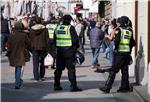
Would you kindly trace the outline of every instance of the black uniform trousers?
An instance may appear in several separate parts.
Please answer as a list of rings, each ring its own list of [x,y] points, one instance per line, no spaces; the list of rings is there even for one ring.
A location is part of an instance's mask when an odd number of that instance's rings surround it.
[[[68,70],[68,77],[71,84],[71,87],[73,87],[77,86],[76,79],[76,75],[75,64],[75,60],[74,56],[70,57],[65,57],[63,53],[62,54],[58,53],[57,52],[56,63],[56,69],[54,73],[55,77],[54,81],[55,79],[54,85],[56,86],[60,86],[60,80],[62,73],[62,72],[66,67]]]
[[[128,69],[129,61],[129,57],[130,55],[129,54],[125,54],[115,53],[114,56],[114,60],[112,68],[110,72],[112,75],[113,76],[111,77],[115,77],[117,73],[121,70],[122,75],[121,82],[121,87],[119,88],[124,89],[129,89],[129,76]],[[114,79],[116,78],[113,78]],[[112,82],[113,84],[113,81]]]

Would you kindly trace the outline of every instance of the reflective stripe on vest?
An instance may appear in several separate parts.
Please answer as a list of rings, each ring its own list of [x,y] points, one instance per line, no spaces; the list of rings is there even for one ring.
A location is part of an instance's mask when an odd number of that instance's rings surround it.
[[[48,30],[49,38],[53,39],[54,37],[54,32],[57,26],[57,24],[49,24],[46,26]]]
[[[72,45],[71,37],[70,30],[70,26],[63,25],[59,25],[56,30],[56,46],[61,47],[73,46]]]
[[[132,34],[131,31],[125,29],[121,29],[121,35],[119,47],[118,52],[130,52],[130,46],[129,46],[131,35]]]

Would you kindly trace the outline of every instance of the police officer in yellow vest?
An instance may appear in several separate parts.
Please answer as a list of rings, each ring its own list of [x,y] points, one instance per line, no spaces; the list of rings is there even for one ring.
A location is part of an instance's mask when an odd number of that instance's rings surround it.
[[[116,30],[115,39],[114,43],[115,41],[114,60],[114,61],[111,69],[109,73],[109,75],[104,87],[101,87],[100,90],[106,93],[109,93],[115,78],[117,72],[118,73],[120,69],[122,74],[121,84],[120,88],[116,91],[119,92],[125,92],[132,91],[132,90],[129,85],[129,76],[128,69],[129,61],[131,50],[133,46],[131,46],[131,43],[133,39],[133,35],[131,31],[130,31],[126,25],[126,21],[125,21],[124,17],[122,17],[117,19],[117,24],[118,22],[119,26]]]
[[[76,78],[75,61],[75,54],[79,46],[79,42],[77,34],[74,27],[70,25],[72,18],[70,15],[64,15],[62,19],[62,24],[57,26],[57,29],[56,29],[54,38],[55,40],[57,51],[56,65],[56,69],[54,73],[54,89],[55,91],[62,90],[62,88],[60,84],[60,80],[62,73],[62,72],[66,67],[68,70],[68,77],[71,84],[70,87],[70,91],[75,91],[73,92],[79,91],[83,91],[77,85]]]
[[[54,33],[57,26],[57,24],[55,24],[55,17],[52,17],[49,23],[48,21],[46,27],[47,27],[49,36],[49,52],[52,56],[54,60],[53,65],[50,67],[53,69],[57,68],[55,67],[56,55],[56,49],[54,41]]]

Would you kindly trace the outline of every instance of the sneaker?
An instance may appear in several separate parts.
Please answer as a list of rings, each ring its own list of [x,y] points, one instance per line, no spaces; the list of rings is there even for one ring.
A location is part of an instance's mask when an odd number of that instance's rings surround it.
[[[82,89],[77,87],[71,87],[70,91],[73,92],[83,91],[82,90]]]
[[[92,65],[91,68],[93,68],[93,69],[98,67],[96,65]]]
[[[54,86],[54,91],[61,91],[62,89],[62,87],[60,86]]]

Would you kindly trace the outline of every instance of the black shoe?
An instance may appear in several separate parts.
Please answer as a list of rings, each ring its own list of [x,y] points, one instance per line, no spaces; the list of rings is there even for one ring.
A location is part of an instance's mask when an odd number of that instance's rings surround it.
[[[98,88],[105,93],[110,93],[110,88],[106,87],[101,87],[103,88]]]
[[[82,89],[77,87],[71,87],[70,91],[73,92],[83,91],[82,90]]]
[[[15,89],[20,89],[20,84],[19,86],[15,86]]]
[[[116,91],[119,92],[125,93],[128,92],[132,92],[134,90],[130,88],[123,89],[125,88],[120,88]]]
[[[61,91],[62,89],[62,87],[60,86],[54,86],[54,91]]]
[[[98,64],[95,66],[100,67],[100,64]]]
[[[106,72],[105,69],[97,69],[93,72],[101,73],[105,73]]]

